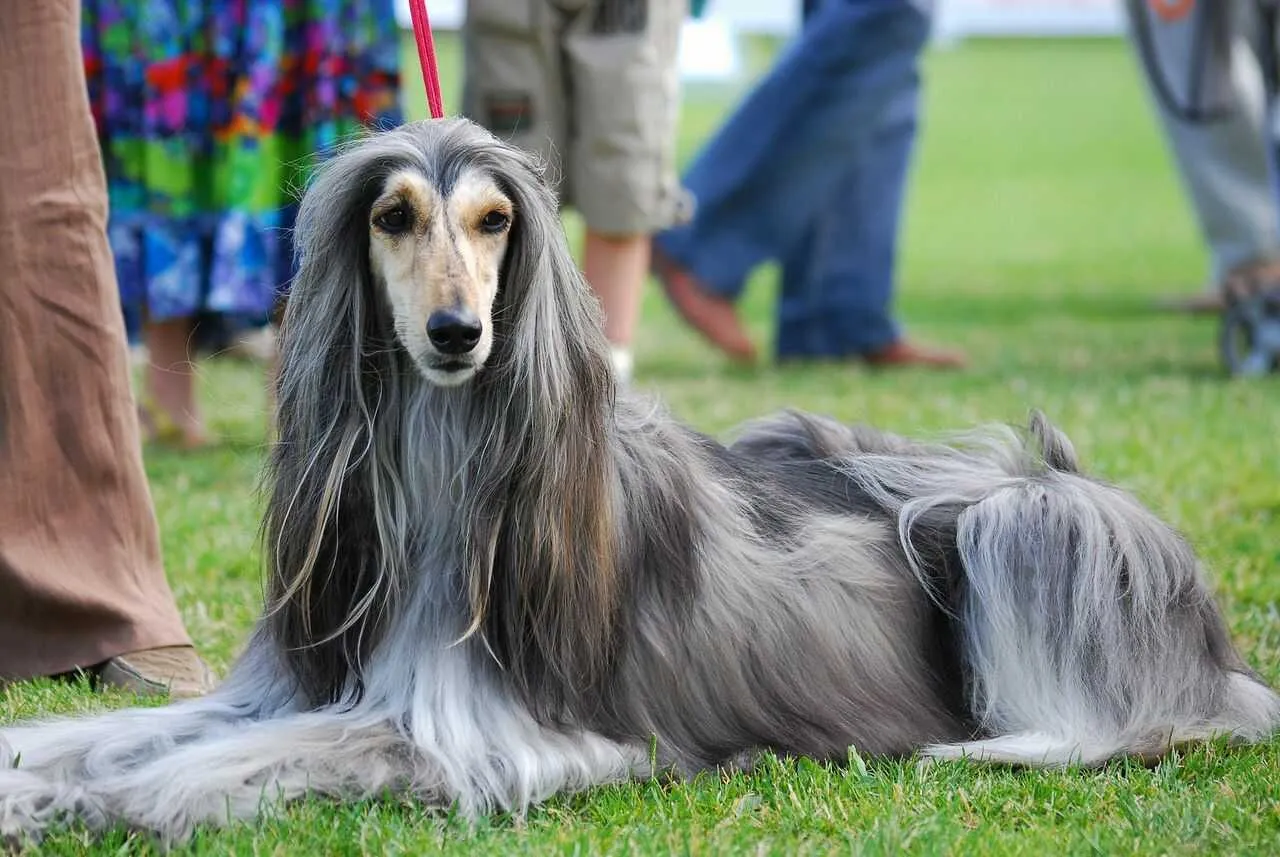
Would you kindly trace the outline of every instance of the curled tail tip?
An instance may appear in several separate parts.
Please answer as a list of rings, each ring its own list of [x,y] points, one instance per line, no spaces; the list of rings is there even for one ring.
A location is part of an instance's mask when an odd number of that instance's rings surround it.
[[[1052,424],[1046,415],[1038,409],[1032,409],[1028,419],[1028,431],[1039,446],[1042,459],[1047,467],[1058,472],[1078,473],[1080,469],[1079,459],[1074,446],[1066,434]]]
[[[1248,738],[1255,740],[1262,740],[1280,731],[1280,695],[1259,677],[1241,672],[1231,674],[1228,699],[1228,710],[1234,726]]]

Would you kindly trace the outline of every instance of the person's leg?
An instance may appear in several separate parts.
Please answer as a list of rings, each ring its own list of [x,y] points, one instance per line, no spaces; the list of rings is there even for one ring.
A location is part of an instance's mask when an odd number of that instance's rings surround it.
[[[104,176],[89,110],[79,44],[76,0],[42,0],[38,3],[0,3],[0,202],[0,551],[0,679],[20,679],[104,664],[103,678],[143,688],[150,679],[173,680],[177,691],[198,692],[208,683],[204,668],[192,651],[163,571],[153,510],[143,468],[129,381],[124,328],[105,231],[107,208]]]
[[[783,261],[778,310],[777,356],[782,359],[857,357],[871,364],[958,368],[966,362],[960,353],[923,346],[905,339],[892,313],[896,268],[896,250],[915,117],[896,111],[887,117],[887,126],[869,137],[867,151],[855,153],[844,176],[834,176],[830,210],[877,212],[864,217],[819,218]]]
[[[900,76],[886,81],[881,91],[864,93],[863,98],[875,102],[857,140],[832,168],[830,191],[814,210],[804,236],[783,259],[783,273],[778,306],[777,354],[779,358],[852,356],[881,350],[899,339],[899,332],[891,313],[899,226],[918,121],[920,81],[917,67],[902,65]],[[903,40],[901,52],[918,56],[923,44],[913,38]]]
[[[650,236],[646,233],[623,235],[605,235],[588,228],[584,231],[583,272],[587,281],[599,299],[603,313],[605,334],[610,344],[615,370],[624,381],[630,378],[633,366],[632,343],[640,312],[642,289],[648,274],[650,259]]]
[[[819,218],[781,261],[781,277],[777,307],[776,355],[780,360],[810,358],[837,358],[876,352],[898,340],[899,333],[890,311],[892,292],[892,262],[875,257],[896,241],[890,211],[876,217],[869,223],[856,223],[852,213],[862,209],[871,192],[866,171],[877,159],[860,153],[856,158],[856,168],[834,177],[831,202],[851,212],[842,229],[832,218]]]
[[[876,364],[907,364],[954,368],[963,362],[959,355],[905,342],[892,313],[897,265],[897,251],[904,203],[919,120],[920,79],[917,68],[904,69],[903,74],[874,93],[868,93],[868,123],[861,128],[858,143],[831,172],[831,190],[822,205],[817,206],[802,240],[783,258],[783,274],[778,309],[777,351],[779,359],[860,357]],[[920,51],[918,42],[903,43],[903,51]]]
[[[654,244],[668,294],[687,320],[722,347],[741,336],[728,303],[738,296],[751,269],[768,258],[795,261],[816,238],[812,233],[820,219],[841,218],[892,222],[895,233],[903,176],[860,179],[860,208],[835,198],[834,187],[853,173],[851,159],[868,150],[868,140],[892,109],[914,111],[914,101],[902,106],[918,85],[916,63],[929,35],[929,4],[907,0],[824,0],[811,13],[799,37],[701,153],[684,180],[697,201],[692,222],[659,235]],[[785,341],[794,335],[795,320],[808,313],[793,298],[781,311],[792,321],[780,335],[781,354],[794,353]],[[914,125],[895,148],[890,145],[887,164],[907,162]],[[889,276],[876,279],[880,290],[891,289],[893,241],[879,251],[888,258]],[[790,279],[794,293],[816,293],[817,285]],[[878,320],[864,320],[868,340],[882,336],[871,332]],[[808,331],[803,338],[819,339],[826,335]]]
[[[576,18],[589,15],[586,0],[558,2],[551,0],[468,0],[465,29],[465,80],[463,113],[496,135],[543,157],[562,204],[575,202],[576,184],[581,181],[574,161],[584,153],[570,139],[571,116],[574,112],[571,79],[575,73],[564,42]],[[602,304],[608,340],[614,345],[614,366],[625,377],[631,372],[629,347],[639,310],[640,288],[648,267],[648,232],[634,228],[604,232],[591,228],[594,221],[589,218],[584,247],[583,272]],[[613,92],[614,101],[625,101],[628,93]]]
[[[1143,0],[1130,0],[1125,5],[1130,39],[1203,235],[1212,256],[1211,282],[1220,283],[1236,268],[1263,260],[1280,258],[1280,217],[1264,83],[1258,58],[1243,28],[1257,27],[1248,4],[1194,5],[1186,16],[1168,20],[1153,12]],[[1214,38],[1196,37],[1193,31],[1206,14],[1228,14],[1234,17],[1212,26],[1230,28]],[[1210,95],[1207,104],[1196,92]]]
[[[192,320],[187,317],[145,323],[144,340],[148,349],[147,386],[154,408],[146,414],[158,424],[152,427],[155,439],[176,444],[186,448],[196,448],[208,444],[208,438],[196,394],[196,350]]]
[[[929,37],[928,10],[912,0],[827,0],[813,15],[795,41],[700,153],[683,180],[697,202],[692,221],[660,235],[656,247],[719,294],[731,298],[742,289],[747,274],[760,262],[785,255],[802,236],[812,216],[830,197],[832,163],[841,163],[856,146],[879,107],[876,96],[898,85],[904,76],[914,75],[917,57]]]
[[[680,211],[682,197],[675,168],[675,141],[679,102],[677,55],[680,27],[687,9],[685,0],[650,0],[646,2],[599,0],[584,5],[569,22],[563,42],[570,97],[569,200],[582,214],[585,222],[584,275],[600,300],[617,370],[624,378],[630,374],[631,347],[650,261],[651,234],[674,223]]]

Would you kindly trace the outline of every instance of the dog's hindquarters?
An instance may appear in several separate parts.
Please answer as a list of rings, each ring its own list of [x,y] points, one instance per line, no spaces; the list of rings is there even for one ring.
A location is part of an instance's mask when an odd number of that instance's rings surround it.
[[[930,747],[924,752],[935,757],[967,756],[1028,765],[1095,763],[1120,755],[1157,756],[1176,744],[1219,736],[1258,741],[1280,727],[1280,698],[1251,674],[1235,650],[1192,552],[1181,538],[1129,495],[1080,474],[1070,441],[1037,414],[1025,436],[999,432],[950,446],[923,444],[798,414],[758,426],[743,444],[774,455],[804,453],[832,462],[898,523],[900,542],[922,585],[944,610],[955,611],[973,716],[985,737],[971,742]],[[953,543],[960,568],[951,568],[938,547]]]
[[[965,573],[959,600],[963,644],[973,681],[974,712],[992,738],[928,749],[929,756],[967,756],[1001,762],[1038,765],[1095,764],[1120,755],[1159,756],[1177,744],[1220,736],[1249,740],[1262,739],[1280,724],[1280,703],[1274,693],[1252,677],[1232,647],[1223,622],[1186,543],[1128,495],[1074,474],[1052,471],[995,490],[957,516],[957,543]]]

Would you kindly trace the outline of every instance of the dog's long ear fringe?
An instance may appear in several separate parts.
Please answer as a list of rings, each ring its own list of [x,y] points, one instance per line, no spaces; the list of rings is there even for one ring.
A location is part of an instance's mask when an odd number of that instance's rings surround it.
[[[312,706],[359,698],[363,691],[361,664],[379,636],[399,579],[394,572],[403,549],[402,514],[384,468],[396,466],[375,456],[375,417],[379,411],[395,413],[399,392],[398,355],[388,340],[377,296],[368,279],[367,210],[391,164],[412,159],[415,153],[395,134],[367,138],[322,166],[302,202],[295,235],[299,264],[281,330],[281,372],[278,384],[278,440],[269,459],[268,478],[271,488],[264,524],[264,551],[268,564],[268,621],[304,696]]]
[[[614,472],[609,435],[614,389],[598,304],[576,267],[565,242],[554,197],[527,156],[497,143],[490,153],[493,171],[515,203],[515,216],[495,317],[495,352],[475,383],[471,424],[483,437],[484,454],[473,461],[468,568],[470,599],[474,622],[505,668],[504,673],[539,716],[553,719],[566,701],[598,683],[612,657],[618,590],[613,512]]]

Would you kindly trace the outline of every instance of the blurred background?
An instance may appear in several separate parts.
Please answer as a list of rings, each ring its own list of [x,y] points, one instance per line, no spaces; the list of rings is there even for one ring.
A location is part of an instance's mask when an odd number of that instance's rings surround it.
[[[938,0],[934,38],[942,42],[978,35],[1052,36],[1075,35],[1121,35],[1123,20],[1118,0]],[[686,27],[689,32],[706,31],[730,35],[750,33],[784,36],[792,34],[801,25],[800,3],[775,0],[712,0],[707,4],[702,23],[692,22]],[[428,9],[435,28],[455,31],[461,28],[465,12],[465,0],[433,0]],[[407,0],[397,0],[397,16],[402,26],[407,28],[412,24]],[[684,60],[687,72],[698,68],[699,58],[691,55]],[[700,46],[715,44],[709,36]]]
[[[897,302],[908,329],[969,350],[978,374],[1015,371],[1021,361],[1139,373],[1176,368],[1200,376],[1219,372],[1213,323],[1150,313],[1150,301],[1171,292],[1198,292],[1207,276],[1204,250],[1122,27],[1118,3],[1111,0],[941,0],[925,68],[921,135],[909,188]],[[683,87],[678,150],[683,168],[771,64],[799,21],[799,2],[711,0],[702,19],[685,22],[681,57]],[[659,289],[648,290],[636,348],[638,382],[710,383],[717,374],[738,372],[677,324]],[[461,2],[433,2],[429,5],[437,39],[447,111],[457,112],[462,98]],[[769,344],[777,271],[767,266],[755,275],[741,308],[757,342]],[[406,28],[402,84],[406,118],[426,117],[425,95],[410,32]],[[767,389],[771,378],[808,379],[814,374],[782,368],[747,374]],[[581,227],[571,210],[565,219],[572,238]],[[850,373],[843,372],[835,390],[846,391]],[[950,377],[947,389],[971,382]],[[403,24],[408,27],[407,6],[401,1]]]

